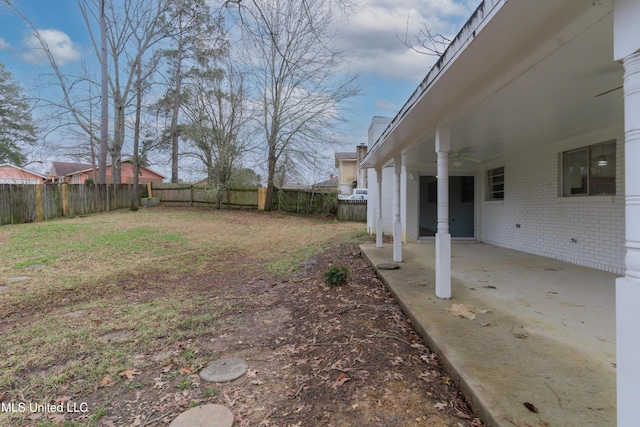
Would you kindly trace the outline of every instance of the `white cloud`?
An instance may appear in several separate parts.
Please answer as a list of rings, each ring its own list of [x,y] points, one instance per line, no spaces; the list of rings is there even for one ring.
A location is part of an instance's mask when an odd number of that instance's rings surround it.
[[[425,76],[428,70],[437,58],[416,53],[403,44],[406,35],[410,42],[419,31],[423,24],[435,34],[441,34],[451,39],[481,1],[479,0],[363,0],[359,4],[357,12],[344,23],[338,34],[337,42],[350,60],[350,67],[352,71],[377,74],[383,77],[407,80],[418,82]]]
[[[55,59],[58,65],[76,61],[81,58],[81,53],[75,44],[67,34],[59,30],[53,29],[39,29],[38,32],[41,38],[46,44],[49,50]],[[42,64],[48,62],[46,53],[37,37],[33,33],[23,41],[26,51],[21,54],[21,58],[26,62],[34,64]]]
[[[381,99],[376,99],[375,102],[375,107],[382,110],[395,111],[398,107],[396,103],[394,102]]]
[[[0,38],[0,50],[7,50],[10,48],[10,44],[5,40],[2,38]]]

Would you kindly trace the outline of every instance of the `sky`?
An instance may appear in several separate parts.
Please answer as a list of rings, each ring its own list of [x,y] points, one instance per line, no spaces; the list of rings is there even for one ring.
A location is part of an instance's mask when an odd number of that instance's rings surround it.
[[[334,147],[334,151],[355,151],[355,145],[367,142],[367,130],[372,117],[377,115],[392,117],[398,112],[437,59],[432,56],[416,53],[402,43],[407,33],[410,40],[424,24],[433,32],[452,39],[482,0],[356,0],[356,5],[351,15],[340,20],[335,41],[336,45],[348,60],[345,69],[352,73],[359,73],[363,94],[352,101],[345,126],[344,143],[339,147]],[[36,26],[47,41],[62,68],[71,70],[82,63],[91,63],[93,51],[82,16],[75,0],[13,0]],[[46,91],[42,84],[47,80],[43,76],[51,71],[28,26],[20,19],[0,9],[0,61],[30,96]],[[156,165],[155,169],[170,177],[162,165]],[[55,160],[66,160],[59,155]]]

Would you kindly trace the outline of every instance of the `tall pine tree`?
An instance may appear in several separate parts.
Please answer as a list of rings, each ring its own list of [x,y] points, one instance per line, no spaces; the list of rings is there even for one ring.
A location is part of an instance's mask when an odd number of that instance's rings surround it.
[[[18,83],[14,81],[10,72],[6,71],[4,65],[0,63],[0,163],[11,163],[18,166],[23,166],[26,160],[23,151],[23,147],[33,145],[36,141],[36,128],[33,122],[31,114],[30,106],[23,94],[22,88]]]

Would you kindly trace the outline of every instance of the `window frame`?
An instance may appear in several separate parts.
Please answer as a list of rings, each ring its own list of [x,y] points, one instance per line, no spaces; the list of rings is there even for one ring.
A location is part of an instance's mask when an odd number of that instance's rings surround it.
[[[487,178],[486,194],[485,201],[503,201],[505,197],[505,166],[494,168],[487,170],[486,178]],[[496,181],[495,178],[500,177],[503,179],[500,181]],[[497,189],[497,187],[501,186],[503,187],[501,189]]]
[[[611,196],[616,195],[617,159],[617,140],[609,140],[565,151],[561,153],[561,174],[560,191],[561,197],[567,198],[584,197],[588,197]],[[613,159],[614,163],[612,180],[610,192],[601,192],[593,193],[592,188],[595,188],[593,181],[595,178],[592,171],[593,166],[594,152],[596,156],[600,150],[604,154],[604,147],[609,144],[613,144]],[[586,150],[586,191],[572,194],[568,191],[567,180],[569,178],[567,160],[568,162],[568,155],[575,154]]]

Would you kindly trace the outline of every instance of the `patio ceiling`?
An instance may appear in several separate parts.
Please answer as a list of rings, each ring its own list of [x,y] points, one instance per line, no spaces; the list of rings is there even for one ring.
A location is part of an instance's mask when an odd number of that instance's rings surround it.
[[[579,0],[539,0],[535,2],[497,1],[492,10],[486,10],[467,31],[470,35],[456,52],[446,54],[439,69],[433,68],[421,86],[396,117],[391,125],[370,151],[364,162],[367,167],[385,167],[397,155],[410,153],[405,159],[407,165],[434,164],[434,131],[439,122],[451,125],[451,150],[480,161],[487,161],[502,153],[553,140],[623,119],[622,66],[613,60],[613,18],[611,2],[587,2]]]

